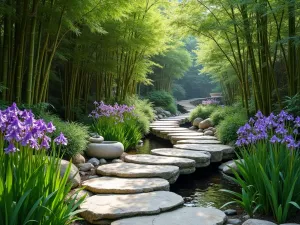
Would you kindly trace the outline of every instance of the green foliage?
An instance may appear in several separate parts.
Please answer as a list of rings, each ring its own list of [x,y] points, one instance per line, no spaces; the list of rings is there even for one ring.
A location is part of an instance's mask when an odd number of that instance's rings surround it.
[[[209,117],[213,111],[217,109],[218,106],[216,105],[198,105],[195,109],[194,108],[190,114],[190,116],[189,120],[192,121],[196,118],[199,117],[203,119],[209,118]]]
[[[215,126],[219,124],[219,123],[225,119],[225,117],[239,111],[240,109],[237,108],[232,106],[227,106],[221,107],[223,106],[218,106],[211,114],[209,117],[211,118],[213,123]]]
[[[97,119],[94,123],[93,128],[92,126],[93,130],[99,134],[104,137],[105,140],[110,141],[116,141],[121,142],[124,146],[125,150],[132,149],[130,148],[135,148],[139,141],[142,137],[142,133],[136,117],[131,115],[124,115],[124,121],[122,122],[116,120],[115,118],[111,117],[102,116]]]
[[[132,105],[135,107],[134,112],[134,113],[137,117],[137,122],[143,134],[145,134],[149,133],[150,122],[154,120],[154,116],[155,116],[153,107],[149,100],[145,99],[140,99],[136,96],[132,96],[127,98],[124,103],[128,105]]]
[[[82,198],[78,201],[65,198],[71,189],[72,184],[68,180],[71,168],[71,162],[62,178],[60,174],[60,159],[56,158],[57,154],[53,147],[49,157],[45,150],[40,150],[36,151],[27,147],[21,147],[19,152],[12,154],[5,154],[2,148],[0,152],[0,215],[0,225],[19,225],[27,224],[31,225],[35,224],[44,225],[64,225],[69,224],[78,219],[75,215],[80,211],[75,211],[85,198]]]
[[[168,111],[169,111],[174,114],[177,112],[177,108],[174,97],[168,92],[164,91],[152,91],[154,92],[150,92],[147,97],[151,103],[152,102],[156,107],[161,107]]]
[[[186,93],[185,89],[179,84],[174,83],[172,88],[173,90],[173,95],[176,99],[180,100],[185,99]]]
[[[251,146],[250,149],[243,149],[238,157],[244,160],[236,162],[239,173],[233,170],[235,177],[233,180],[242,187],[242,194],[227,190],[225,191],[234,196],[234,201],[227,203],[227,205],[233,203],[238,203],[251,217],[257,210],[266,214],[272,214],[278,224],[284,223],[295,211],[295,207],[299,209],[300,196],[299,194],[300,182],[299,178],[300,174],[300,156],[298,151],[290,150],[283,143],[272,144],[268,141]]]
[[[284,101],[285,102],[283,102],[285,106],[285,110],[289,113],[293,114],[295,116],[300,116],[300,93],[297,93],[297,94],[291,97],[286,96]]]
[[[240,112],[232,113],[234,114],[229,114],[226,116],[225,116],[224,120],[220,122],[220,124],[216,127],[217,129],[217,135],[220,141],[225,144],[234,144],[234,143],[237,139],[237,132],[239,128],[247,122],[247,118],[246,111],[245,113],[242,109]]]
[[[86,148],[88,141],[87,142],[89,135],[89,131],[88,127],[82,124],[74,122],[66,122],[61,120],[58,116],[51,114],[47,113],[43,113],[41,116],[44,120],[48,122],[52,121],[56,128],[57,129],[53,132],[52,137],[56,137],[62,132],[68,140],[68,145],[66,146],[62,146],[61,149],[61,154],[65,157],[70,158],[78,153],[83,153],[83,152]]]

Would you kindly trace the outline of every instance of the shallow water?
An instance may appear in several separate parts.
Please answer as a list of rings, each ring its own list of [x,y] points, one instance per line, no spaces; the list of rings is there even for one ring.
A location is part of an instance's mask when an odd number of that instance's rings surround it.
[[[188,175],[181,175],[175,184],[171,185],[171,191],[176,193],[180,195],[184,198],[186,206],[191,206],[220,208],[221,207],[230,200],[230,197],[225,193],[219,190],[223,189],[227,189],[234,190],[238,191],[238,187],[227,180],[223,176],[218,169],[218,164],[214,164],[210,166],[203,168],[198,168],[196,172],[192,174]],[[150,149],[161,148],[172,148],[172,145],[169,141],[158,138],[152,135],[151,135],[144,139],[144,145],[137,150],[129,152],[129,154],[150,154]],[[234,208],[239,209],[232,205],[230,208]]]

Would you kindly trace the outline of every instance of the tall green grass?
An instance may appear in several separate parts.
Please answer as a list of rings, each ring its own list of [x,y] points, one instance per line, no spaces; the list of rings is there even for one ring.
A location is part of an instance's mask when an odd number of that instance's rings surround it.
[[[45,150],[36,150],[26,147],[19,146],[20,151],[12,154],[6,154],[0,150],[0,225],[23,225],[27,224],[52,225],[61,225],[70,224],[79,218],[75,215],[81,211],[76,211],[77,207],[83,200],[82,198],[77,202],[73,199],[66,199],[66,196],[69,192],[72,186],[68,180],[71,167],[71,163],[68,167],[63,177],[60,176],[60,159],[55,157],[58,155],[53,148],[49,157]],[[3,149],[3,144],[1,144],[0,149]]]

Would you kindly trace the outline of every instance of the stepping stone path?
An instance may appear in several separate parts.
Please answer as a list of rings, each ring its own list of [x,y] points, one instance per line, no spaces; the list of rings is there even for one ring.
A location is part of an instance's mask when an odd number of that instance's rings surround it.
[[[171,139],[172,144],[176,144],[178,142],[176,141],[185,140],[217,140],[217,138],[213,136],[172,136]]]
[[[185,158],[172,157],[160,156],[145,154],[139,154],[137,155],[126,155],[124,159],[125,162],[132,163],[142,164],[151,165],[169,165],[178,166],[180,170],[180,174],[190,174],[194,172],[195,172],[195,167],[196,163],[194,160]]]
[[[234,154],[234,148],[230,146],[218,144],[177,144],[179,145],[174,145],[175,148],[182,149],[197,151],[205,151],[210,153],[211,155],[211,162],[219,162],[223,160],[223,159],[227,159]]]
[[[84,219],[93,224],[110,224],[114,220],[124,217],[142,215],[146,215],[157,214],[161,212],[166,211],[175,207],[183,204],[184,202],[182,197],[174,193],[166,191],[155,191],[157,192],[142,193],[136,194],[114,195],[95,195],[86,199],[80,206],[81,209],[86,209],[86,211],[79,213]]]
[[[107,177],[100,177],[84,181],[82,184],[85,188],[87,190],[97,194],[128,194],[143,193],[147,192],[163,190],[165,191],[169,191],[169,183],[167,180],[160,178],[127,178]]]
[[[221,144],[221,142],[217,140],[181,140],[176,142],[178,143],[176,144]]]
[[[83,218],[92,224],[131,225],[177,225],[181,224],[194,225],[223,225],[226,220],[226,215],[221,211],[217,209],[194,207],[188,207],[178,208],[184,202],[182,197],[172,192],[169,192],[170,184],[174,183],[180,174],[186,174],[193,173],[199,167],[206,167],[212,162],[217,162],[233,157],[234,151],[232,147],[220,144],[216,137],[210,136],[204,136],[202,133],[179,126],[187,121],[189,114],[167,118],[153,122],[150,126],[151,132],[155,135],[171,141],[174,145],[174,148],[163,148],[151,150],[151,155],[139,154],[141,155],[126,155],[123,163],[116,163],[101,165],[96,170],[97,174],[103,176],[84,181],[82,184],[86,190],[82,194],[86,192],[88,196],[80,206],[84,211],[80,213]],[[193,107],[188,100],[178,102],[189,110]]]
[[[129,218],[118,220],[112,223],[111,225],[168,225],[221,225],[226,221],[226,217],[225,213],[217,209],[212,208],[190,207],[183,207],[172,211],[157,215]]]
[[[130,163],[115,163],[111,164],[108,164],[99,166],[96,171],[97,171],[97,174],[104,176],[110,176],[128,178],[152,178],[156,177],[161,178],[168,180],[171,184],[175,182],[177,179],[179,175],[179,167],[175,166],[163,165],[145,165]]]
[[[158,149],[155,149],[151,150],[151,154],[156,155],[172,157],[178,157],[187,158],[195,160],[197,169],[199,167],[205,167],[209,165],[211,156],[210,153],[206,152],[201,152],[186,150],[179,149],[173,148],[162,148]]]

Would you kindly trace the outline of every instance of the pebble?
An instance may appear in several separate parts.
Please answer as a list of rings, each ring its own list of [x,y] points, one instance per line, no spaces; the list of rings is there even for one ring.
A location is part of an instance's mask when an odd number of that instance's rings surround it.
[[[228,209],[223,212],[228,216],[237,215],[237,211],[233,209]]]
[[[94,165],[94,166],[98,166],[100,163],[100,161],[96,158],[92,158],[88,160],[88,163],[90,163]]]
[[[242,219],[246,220],[250,219],[250,216],[248,215],[246,215],[242,217],[244,218]]]
[[[81,164],[78,164],[79,170],[80,171],[86,172],[92,170],[90,169],[94,168],[94,165],[90,163],[85,163]]]
[[[243,222],[239,219],[228,219],[227,222],[228,224],[237,225],[242,223]]]
[[[107,161],[104,159],[100,159],[100,165],[107,164]]]

